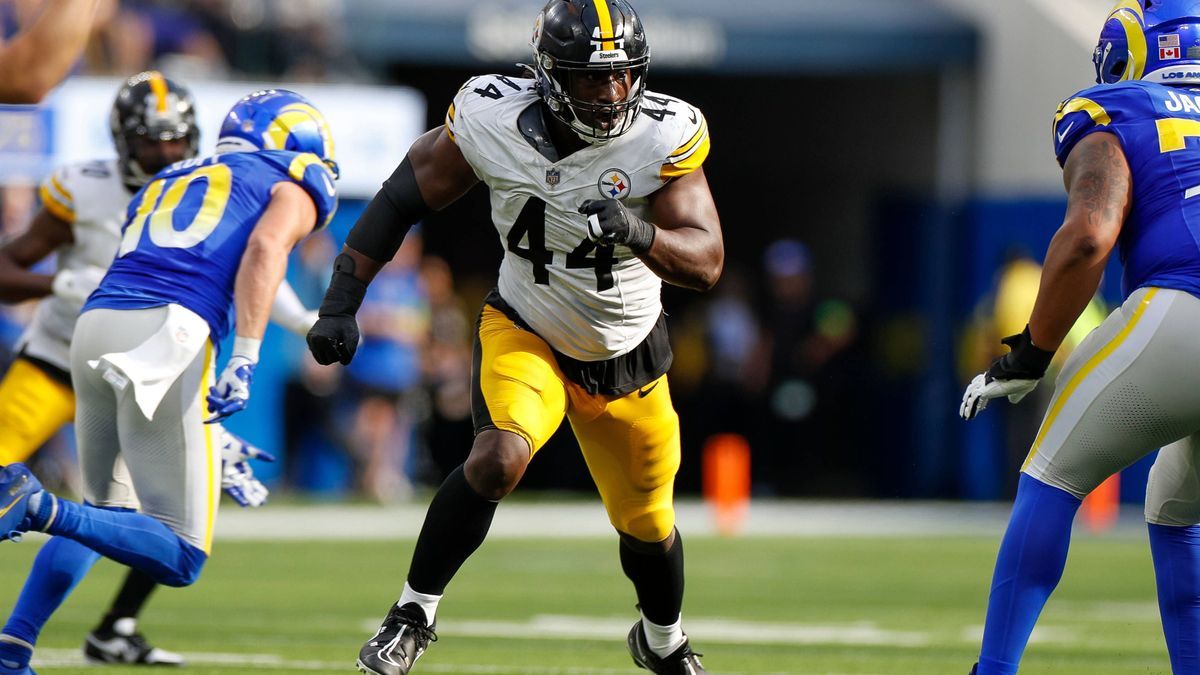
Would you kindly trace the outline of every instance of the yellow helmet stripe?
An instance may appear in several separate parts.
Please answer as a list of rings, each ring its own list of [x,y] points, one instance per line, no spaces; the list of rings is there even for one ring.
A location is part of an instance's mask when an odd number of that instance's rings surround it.
[[[1120,10],[1123,9],[1127,9],[1135,13],[1138,17],[1144,21],[1144,15],[1141,0],[1120,0],[1113,9],[1110,14],[1110,18]]]
[[[160,72],[151,70],[150,75],[149,84],[156,100],[156,111],[164,114],[167,110],[167,105],[168,87],[164,78]]]
[[[1126,33],[1126,40],[1129,45],[1129,57],[1130,63],[1126,68],[1123,79],[1141,79],[1142,73],[1146,72],[1146,34],[1141,29],[1141,9],[1139,6],[1137,13],[1120,10],[1112,13]]]
[[[610,12],[608,5],[607,0],[595,0],[594,4],[598,18],[603,50],[611,50],[615,49],[615,35]]]

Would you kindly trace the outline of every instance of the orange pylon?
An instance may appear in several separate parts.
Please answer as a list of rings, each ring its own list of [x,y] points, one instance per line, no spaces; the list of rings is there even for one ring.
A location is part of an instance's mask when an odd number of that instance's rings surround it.
[[[751,480],[750,475],[750,448],[746,438],[736,434],[718,434],[708,439],[703,452],[703,490],[705,498],[712,509],[718,532],[726,537],[737,533],[745,519],[749,505]]]
[[[1119,512],[1120,473],[1112,475],[1086,497],[1081,505],[1081,511],[1085,525],[1093,532],[1103,532],[1112,528],[1118,518]]]

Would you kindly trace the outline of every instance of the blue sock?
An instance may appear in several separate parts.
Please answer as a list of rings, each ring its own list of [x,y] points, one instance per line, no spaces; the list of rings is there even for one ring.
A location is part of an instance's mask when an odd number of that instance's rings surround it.
[[[1200,673],[1200,526],[1181,527],[1152,524],[1148,526],[1162,622],[1173,673]]]
[[[101,556],[82,544],[59,537],[53,537],[40,550],[11,615],[1,634],[35,645],[44,624]],[[24,647],[9,643],[0,642],[0,659],[18,662],[18,667],[28,665],[28,654],[23,660],[14,653],[5,654],[5,649],[11,647],[10,652],[25,651]]]
[[[32,655],[32,645],[0,633],[0,667],[7,672],[20,670],[27,667]]]
[[[190,585],[196,580],[207,558],[206,553],[184,541],[162,522],[150,516],[130,511],[115,511],[63,500],[44,492],[36,505],[31,498],[30,508],[37,510],[33,519],[34,527],[53,535],[71,539],[114,561],[144,572],[161,584],[178,587]]]
[[[988,605],[978,675],[1015,675],[1023,652],[1039,615],[1047,600],[1061,578],[1067,555],[1073,518],[1082,501],[1069,493],[1022,473],[1012,514],[998,554]]]

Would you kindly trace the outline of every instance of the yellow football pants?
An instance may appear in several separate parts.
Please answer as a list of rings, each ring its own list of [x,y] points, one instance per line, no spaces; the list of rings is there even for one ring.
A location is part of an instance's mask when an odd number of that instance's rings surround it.
[[[475,370],[476,396],[481,396],[488,420],[477,420],[478,430],[495,428],[515,433],[528,441],[531,459],[567,416],[614,528],[641,541],[654,542],[666,539],[674,529],[673,482],[680,463],[680,439],[678,417],[672,405],[666,376],[622,397],[591,395],[563,375],[548,344],[534,333],[521,329],[494,307],[484,306],[478,336],[481,353]]]
[[[18,357],[12,364],[0,383],[0,466],[28,460],[45,442],[67,423],[74,419],[75,397],[71,389],[28,361]]]

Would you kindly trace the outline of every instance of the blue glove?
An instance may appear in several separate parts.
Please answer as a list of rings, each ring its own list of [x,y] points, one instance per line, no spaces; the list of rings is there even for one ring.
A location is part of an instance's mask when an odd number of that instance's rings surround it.
[[[252,468],[246,460],[257,459],[268,462],[274,462],[276,458],[221,427],[220,431],[222,436],[222,489],[242,507],[257,507],[266,503],[269,493],[268,489],[254,476]]]
[[[214,415],[205,423],[213,423],[224,419],[246,407],[250,393],[250,387],[256,363],[245,356],[235,354],[229,360],[215,386],[210,388],[209,394],[206,398],[209,410]]]

